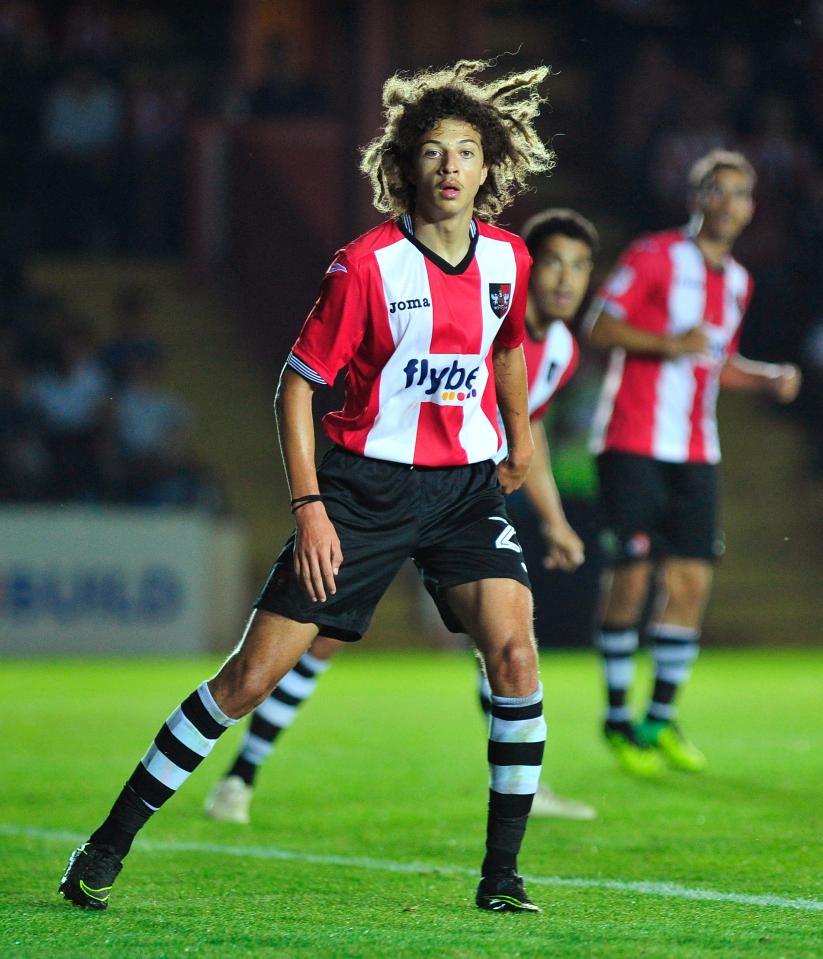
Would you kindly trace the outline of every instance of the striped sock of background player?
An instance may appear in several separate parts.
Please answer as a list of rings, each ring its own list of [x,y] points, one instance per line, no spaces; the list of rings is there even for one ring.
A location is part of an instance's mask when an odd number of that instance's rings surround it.
[[[539,781],[546,738],[546,724],[543,716],[542,687],[539,683],[537,690],[529,696],[516,698],[491,695],[491,717],[488,750],[490,782],[486,850],[481,872],[484,877],[517,868],[517,858],[525,832],[528,816]]]
[[[213,699],[206,682],[203,682],[166,720],[146,753],[127,782],[106,819],[90,838],[91,844],[112,846],[121,858],[128,853],[135,835],[155,811],[172,797],[198,765],[211,751],[220,736],[238,721],[225,715]]]
[[[282,678],[273,692],[253,713],[249,727],[238,754],[225,776],[239,776],[247,785],[252,786],[259,768],[273,750],[275,741],[281,732],[293,723],[300,707],[314,693],[319,675],[326,671],[332,663],[317,658],[305,652],[296,665]]]
[[[651,653],[655,668],[655,680],[646,718],[653,722],[671,722],[676,714],[674,700],[679,689],[688,679],[691,673],[692,665],[698,656],[700,632],[696,629],[659,623],[650,625],[647,632],[651,642]]]
[[[618,727],[629,725],[632,720],[631,710],[626,701],[628,691],[631,687],[634,677],[635,666],[634,659],[638,646],[638,630],[634,627],[616,627],[604,623],[595,642],[601,654],[606,684],[608,704],[605,717],[607,725]]]

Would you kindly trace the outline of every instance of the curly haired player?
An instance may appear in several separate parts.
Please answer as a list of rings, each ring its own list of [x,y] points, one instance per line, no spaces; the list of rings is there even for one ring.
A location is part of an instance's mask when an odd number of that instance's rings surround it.
[[[450,69],[389,78],[383,90],[386,129],[364,150],[362,168],[372,179],[376,207],[393,217],[340,250],[325,274],[320,293],[286,362],[276,397],[277,423],[296,525],[259,596],[242,640],[214,677],[198,686],[168,718],[98,829],[72,855],[59,889],[79,907],[103,909],[138,829],[176,792],[226,729],[256,707],[303,655],[317,634],[354,642],[365,632],[375,606],[405,559],[411,556],[441,604],[469,632],[483,659],[493,694],[489,741],[490,784],[486,846],[476,904],[492,911],[539,911],[526,894],[516,865],[541,767],[545,736],[529,582],[519,544],[507,517],[504,495],[522,485],[533,453],[522,345],[530,259],[522,240],[490,223],[534,174],[550,170],[554,156],[534,132],[545,66],[485,83],[477,78],[491,63],[463,60]],[[342,369],[346,371],[344,407],[322,419],[333,447],[315,467],[313,391],[331,384]],[[493,460],[505,441],[497,424],[499,407],[509,453],[498,465]]]

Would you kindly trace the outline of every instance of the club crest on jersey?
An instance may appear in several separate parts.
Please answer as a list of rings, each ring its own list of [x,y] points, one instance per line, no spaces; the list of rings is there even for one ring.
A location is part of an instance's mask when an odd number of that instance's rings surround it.
[[[492,310],[498,318],[503,319],[509,310],[511,297],[511,283],[489,283],[489,299]]]

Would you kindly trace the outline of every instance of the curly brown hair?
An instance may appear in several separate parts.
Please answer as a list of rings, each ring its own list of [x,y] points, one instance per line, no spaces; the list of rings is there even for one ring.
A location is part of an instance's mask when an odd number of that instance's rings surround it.
[[[475,200],[475,213],[483,219],[492,220],[520,193],[528,189],[528,176],[551,170],[555,163],[555,152],[541,140],[533,125],[544,99],[538,88],[551,71],[548,67],[542,66],[485,83],[478,82],[476,75],[496,65],[494,60],[461,60],[453,66],[438,71],[426,70],[412,75],[396,74],[384,83],[382,100],[386,122],[383,133],[363,148],[360,169],[371,180],[374,206],[381,211],[397,215],[414,209],[415,193],[412,175],[416,152],[422,135],[444,119],[456,119],[470,124],[480,135],[488,175]]]

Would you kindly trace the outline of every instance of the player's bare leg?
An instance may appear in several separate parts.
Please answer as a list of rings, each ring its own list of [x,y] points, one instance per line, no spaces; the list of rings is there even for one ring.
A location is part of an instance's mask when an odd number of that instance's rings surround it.
[[[250,712],[266,698],[277,683],[292,667],[313,641],[319,629],[314,624],[298,623],[276,614],[256,609],[250,618],[242,640],[208,684],[211,693],[219,707],[231,718],[241,718]]]
[[[537,653],[532,627],[532,593],[522,584],[512,579],[487,579],[454,587],[446,592],[447,601],[474,640],[484,660],[492,692],[492,714],[489,737],[490,786],[486,849],[476,901],[480,908],[496,911],[540,911],[529,899],[517,871],[517,858],[525,832],[529,812],[539,780],[547,728],[542,713],[542,688],[539,681]]]
[[[215,783],[205,800],[204,811],[209,818],[219,822],[249,825],[256,777],[262,765],[270,756],[282,732],[291,726],[303,706],[314,693],[320,676],[327,671],[331,658],[347,643],[327,636],[318,635],[309,648],[283,677],[267,698],[254,710],[239,749],[224,776]]]
[[[652,655],[655,665],[655,680],[646,717],[635,730],[641,741],[658,748],[672,768],[692,772],[702,771],[706,764],[705,755],[685,737],[675,723],[675,696],[688,679],[699,650],[700,630],[713,579],[713,569],[709,561],[694,559],[671,558],[666,560],[663,566],[665,597],[659,617],[649,628]]]
[[[605,575],[605,592],[606,598],[603,617],[605,623],[614,624],[616,628],[628,628],[635,627],[640,617],[647,596],[653,567],[651,561],[640,561],[619,565]]]

